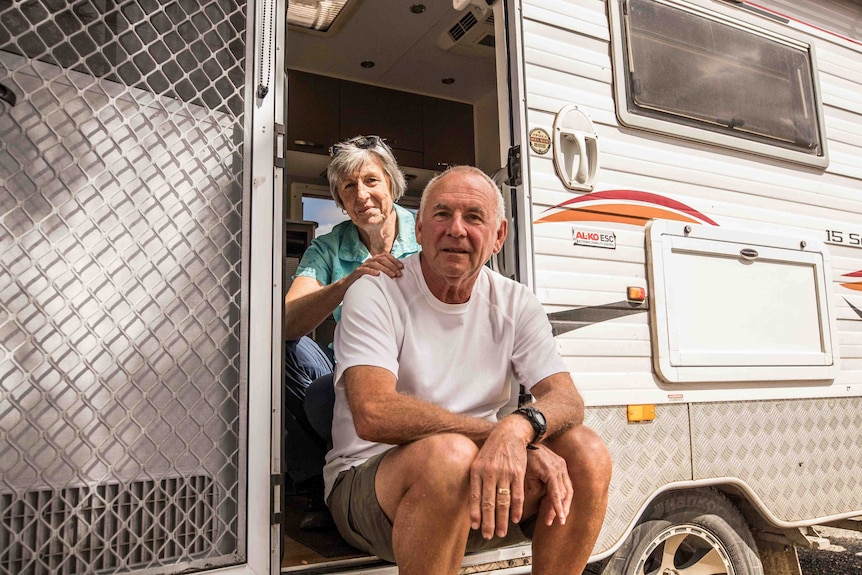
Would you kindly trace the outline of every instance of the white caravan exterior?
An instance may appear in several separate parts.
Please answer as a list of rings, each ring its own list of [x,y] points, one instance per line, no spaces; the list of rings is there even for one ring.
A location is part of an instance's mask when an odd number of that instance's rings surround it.
[[[46,2],[0,4],[0,573],[396,573],[396,568],[349,548],[333,533],[302,533],[284,468],[281,397],[281,306],[299,243],[332,223],[325,178],[326,147],[357,132],[388,137],[410,182],[405,205],[415,207],[423,184],[446,163],[474,163],[499,180],[511,217],[510,240],[492,266],[532,288],[548,312],[559,349],[587,403],[587,423],[603,436],[615,462],[608,513],[587,570],[605,575],[644,575],[672,567],[744,575],[799,573],[794,546],[810,544],[807,527],[862,516],[862,46],[862,8],[856,1],[592,0],[430,0],[407,7],[399,0],[353,0],[327,31],[286,19],[287,1],[119,4],[61,10]],[[529,544],[466,557],[463,572],[529,573]],[[332,326],[323,325],[313,335],[324,343]]]
[[[648,535],[633,529],[650,501],[664,502],[662,492],[710,487],[730,496],[755,531],[767,573],[776,571],[772,533],[858,514],[862,504],[858,465],[862,319],[860,304],[860,167],[859,62],[862,45],[850,29],[862,19],[858,4],[842,3],[610,2],[523,2],[520,24],[524,110],[519,117],[525,169],[518,198],[530,222],[520,220],[522,273],[556,321],[558,344],[588,405],[587,421],[609,442],[615,465],[608,515],[594,552],[601,558],[617,550],[627,536],[628,564],[617,555],[607,573],[636,573],[638,556],[667,535],[654,523]],[[816,109],[824,139],[821,151],[805,158],[789,153],[696,127],[635,117],[626,106],[626,75],[640,64],[629,35],[651,15],[636,20],[634,12],[646,4],[696,17],[790,45],[797,41],[811,51]],[[715,74],[727,73],[719,59],[736,51],[725,44],[709,55]],[[627,298],[628,287],[646,288],[649,311]],[[648,424],[628,421],[627,411],[656,410]],[[550,135],[551,148],[546,153],[542,131],[537,146],[527,144],[537,128]],[[556,157],[559,133],[573,160]],[[745,249],[758,251],[759,264],[746,260]],[[758,572],[744,564],[734,566],[735,572]],[[669,67],[664,73],[677,82],[684,80]],[[567,176],[587,162],[580,178]],[[689,69],[691,78],[705,69]]]

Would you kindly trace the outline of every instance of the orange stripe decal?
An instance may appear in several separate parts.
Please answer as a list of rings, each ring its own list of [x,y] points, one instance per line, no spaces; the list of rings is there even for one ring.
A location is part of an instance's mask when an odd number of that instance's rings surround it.
[[[700,224],[718,225],[712,219],[687,205],[667,197],[652,193],[633,190],[607,190],[583,195],[570,199],[544,211],[534,223],[581,221],[615,222],[642,226],[652,219],[663,219]]]
[[[536,224],[541,223],[576,221],[597,221],[630,224],[642,226],[652,219],[662,219],[679,221],[690,223],[700,224],[700,221],[682,214],[656,207],[633,204],[601,204],[590,206],[586,206],[576,209],[565,209],[536,220]]]
[[[858,291],[862,291],[862,281],[853,282],[841,283],[841,286],[851,290]],[[842,277],[847,278],[858,278],[862,277],[862,270],[848,273],[842,275]]]

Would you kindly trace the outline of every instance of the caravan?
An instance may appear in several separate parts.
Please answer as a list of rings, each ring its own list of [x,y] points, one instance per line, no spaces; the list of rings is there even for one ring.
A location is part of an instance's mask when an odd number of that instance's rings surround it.
[[[852,0],[466,0],[234,1],[104,3],[56,7],[49,1],[0,5],[0,574],[99,573],[396,573],[396,568],[348,547],[334,532],[299,529],[303,501],[284,478],[281,410],[281,318],[284,292],[305,245],[340,219],[324,179],[329,145],[360,133],[386,137],[409,181],[402,205],[416,209],[424,182],[450,164],[476,164],[501,184],[512,234],[492,267],[532,288],[549,314],[558,347],[587,403],[587,423],[602,435],[615,460],[608,513],[587,569],[605,575],[644,575],[669,571],[774,575],[799,572],[794,548],[811,544],[813,527],[862,515],[862,126],[862,8]],[[467,556],[462,572],[530,573],[529,544]],[[332,340],[332,322],[325,322],[312,334],[323,344]]]

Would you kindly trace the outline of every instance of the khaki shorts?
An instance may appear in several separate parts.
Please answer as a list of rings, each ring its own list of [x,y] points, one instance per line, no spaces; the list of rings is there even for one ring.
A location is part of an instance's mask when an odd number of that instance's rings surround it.
[[[391,562],[395,562],[392,546],[392,524],[379,505],[375,489],[375,477],[380,463],[386,452],[373,457],[359,466],[341,472],[337,477],[327,501],[334,521],[342,537],[351,545]],[[507,536],[503,538],[496,537],[486,541],[478,530],[471,530],[468,539],[466,551],[473,552],[516,544],[530,539],[534,531],[536,516],[525,519],[519,524],[510,523]]]

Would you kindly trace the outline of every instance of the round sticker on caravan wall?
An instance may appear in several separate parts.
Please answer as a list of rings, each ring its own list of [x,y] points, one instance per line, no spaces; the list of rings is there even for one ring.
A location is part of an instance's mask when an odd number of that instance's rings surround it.
[[[529,133],[529,144],[533,152],[542,155],[546,154],[549,150],[551,145],[551,140],[548,132],[541,128],[534,128]]]

